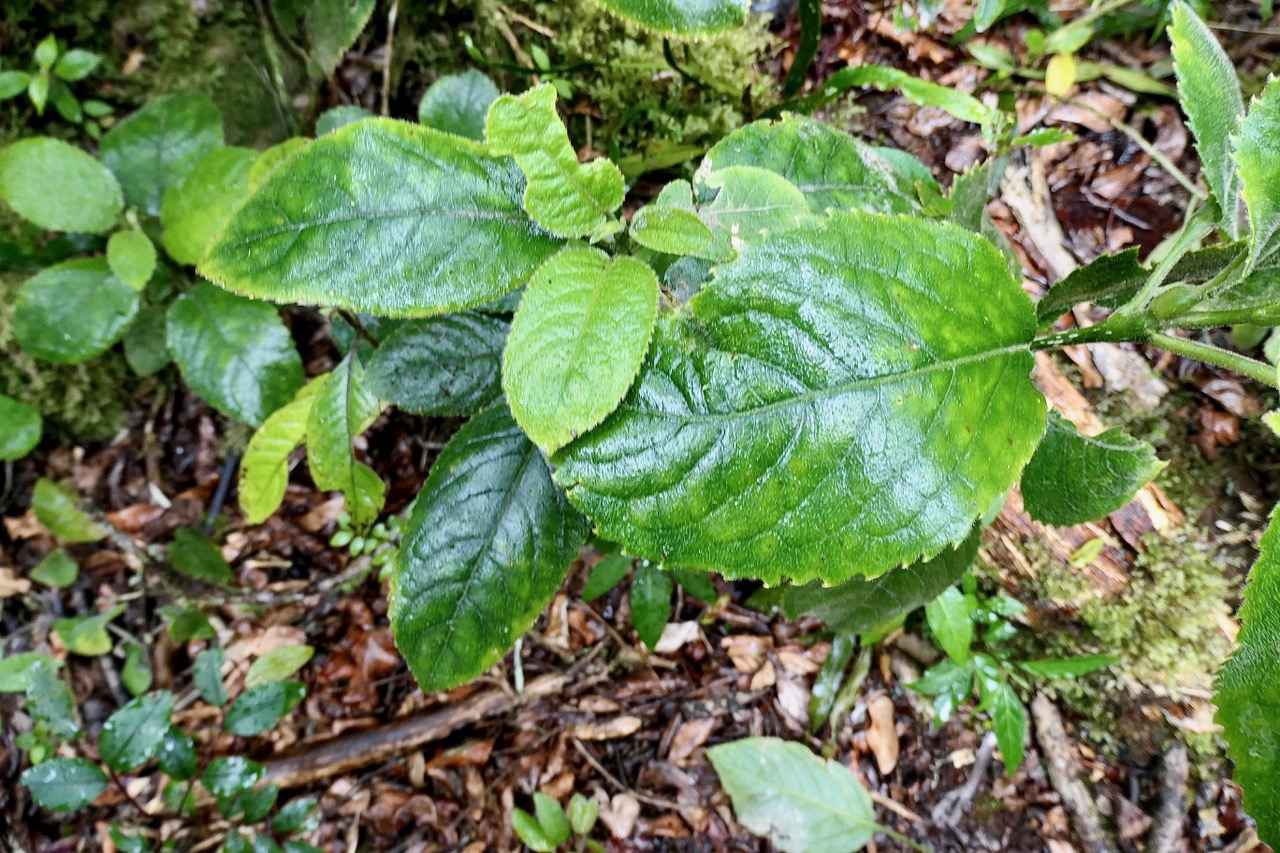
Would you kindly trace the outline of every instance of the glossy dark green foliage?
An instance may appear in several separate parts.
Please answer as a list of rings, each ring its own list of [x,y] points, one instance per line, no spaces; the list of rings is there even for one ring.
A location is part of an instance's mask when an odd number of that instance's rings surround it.
[[[252,789],[265,774],[265,768],[259,763],[240,756],[231,756],[213,759],[200,776],[200,781],[210,792],[219,797],[231,797]]]
[[[669,619],[674,586],[668,575],[655,565],[644,560],[637,568],[631,587],[630,599],[632,622],[643,643],[651,650],[656,646]]]
[[[499,96],[499,91],[490,78],[478,70],[472,69],[460,74],[443,76],[434,82],[425,93],[419,105],[418,116],[420,123],[444,132],[450,133],[480,142],[484,140],[485,119],[490,106]]]
[[[303,683],[291,681],[272,681],[250,688],[237,697],[228,708],[223,723],[224,729],[229,733],[242,736],[253,736],[271,729],[303,699],[306,691]]]
[[[170,729],[170,718],[173,708],[173,695],[168,691],[161,691],[156,694],[137,697],[115,712],[104,724],[99,737],[99,749],[103,762],[117,772],[131,772],[155,756]]]
[[[168,554],[171,565],[180,573],[199,580],[222,585],[231,585],[235,583],[235,574],[223,556],[220,548],[193,528],[183,527],[175,531],[174,540],[169,549]]]
[[[223,650],[215,647],[203,650],[196,656],[193,667],[193,680],[201,699],[216,707],[220,707],[228,702],[228,695],[225,688],[221,671],[225,658]]]
[[[108,781],[106,774],[95,764],[80,758],[55,758],[24,771],[19,780],[29,791],[38,804],[52,811],[62,812],[71,811],[89,804],[106,788]]]
[[[187,780],[193,778],[198,768],[198,760],[193,739],[188,734],[171,725],[161,741],[155,755],[157,765],[166,775],[177,780]]]
[[[497,661],[540,614],[562,582],[587,533],[588,523],[569,503],[553,481],[546,460],[520,430],[504,406],[494,406],[473,419],[454,435],[435,463],[418,499],[400,552],[391,585],[390,616],[396,642],[423,690],[447,689],[475,677]]]
[[[462,312],[403,324],[384,340],[369,358],[365,378],[366,386],[380,399],[406,411],[427,415],[472,415],[501,398],[501,361],[509,326],[504,319],[475,312]]]
[[[86,258],[66,261],[47,268],[26,282],[19,292],[13,315],[14,331],[23,350],[41,359],[62,364],[81,362],[100,354],[119,340],[138,311],[139,293],[114,275],[104,258]]]

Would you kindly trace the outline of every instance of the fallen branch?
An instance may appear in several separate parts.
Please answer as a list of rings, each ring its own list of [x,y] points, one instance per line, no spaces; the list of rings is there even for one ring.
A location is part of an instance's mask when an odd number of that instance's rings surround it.
[[[1184,745],[1176,744],[1164,757],[1160,784],[1161,788],[1158,809],[1148,836],[1148,853],[1173,853],[1181,848],[1186,811],[1186,803],[1189,769],[1188,752]]]
[[[1050,781],[1061,797],[1082,847],[1090,853],[1115,853],[1101,825],[1095,803],[1088,790],[1079,779],[1072,749],[1057,708],[1048,697],[1040,692],[1031,705],[1035,728],[1036,740],[1046,761],[1046,767]]]

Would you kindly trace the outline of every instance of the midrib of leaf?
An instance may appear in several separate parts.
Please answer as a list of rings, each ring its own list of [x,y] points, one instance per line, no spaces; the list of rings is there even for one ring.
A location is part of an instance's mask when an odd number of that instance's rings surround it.
[[[431,216],[478,221],[528,221],[527,217],[520,213],[504,211],[484,211],[473,209],[459,209],[424,205],[419,207],[345,215],[333,215],[279,226],[254,232],[252,236],[225,244],[231,248],[256,242],[285,233],[298,232],[311,228],[329,225]]]
[[[645,408],[633,403],[625,403],[618,408],[647,415],[654,415],[682,420],[691,423],[711,423],[751,418],[829,397],[835,397],[859,390],[893,384],[1001,356],[1031,351],[1028,344],[1015,344],[1004,347],[932,363],[905,372],[866,377],[823,388],[813,389],[807,392],[755,407],[727,412],[687,413]]]
[[[828,812],[855,825],[859,828],[875,831],[879,830],[879,825],[873,821],[867,821],[863,818],[831,803],[811,796],[796,788],[780,786],[775,779],[747,771],[734,775],[749,776],[760,787],[777,790],[784,789],[788,795],[808,805],[815,806],[819,810]]]
[[[584,346],[585,332],[591,326],[591,322],[601,301],[600,296],[609,268],[609,261],[601,271],[601,277],[592,288],[583,322],[575,337],[571,355],[568,364],[568,368],[561,377],[557,400],[564,404],[570,376],[574,370],[574,366],[580,362],[582,351]]]

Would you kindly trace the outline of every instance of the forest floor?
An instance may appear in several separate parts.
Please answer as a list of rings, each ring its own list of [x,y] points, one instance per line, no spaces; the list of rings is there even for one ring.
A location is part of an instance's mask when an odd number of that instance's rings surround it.
[[[610,852],[772,850],[738,825],[703,748],[747,736],[774,735],[801,742],[852,767],[874,796],[879,821],[933,851],[1248,851],[1259,847],[1213,734],[1209,663],[1160,681],[1139,666],[1125,679],[1099,677],[1082,691],[1112,691],[1106,701],[1068,691],[1026,693],[1031,729],[1024,766],[1007,778],[979,715],[963,711],[939,728],[928,700],[906,688],[937,655],[910,623],[869,651],[867,672],[852,711],[811,731],[809,701],[830,645],[814,620],[791,621],[747,606],[754,585],[716,580],[717,602],[680,593],[661,644],[647,652],[631,625],[625,584],[590,602],[580,592],[599,553],[584,551],[561,592],[514,653],[475,683],[441,694],[422,694],[391,641],[385,581],[329,542],[338,526],[342,498],[317,491],[298,465],[281,510],[262,525],[248,525],[220,486],[233,475],[223,421],[180,385],[135,395],[125,429],[110,440],[49,447],[0,473],[0,635],[5,653],[50,646],[62,655],[88,732],[127,699],[116,658],[67,656],[49,629],[54,618],[126,605],[118,630],[150,647],[155,686],[187,693],[197,641],[177,646],[157,626],[156,609],[168,600],[204,601],[235,670],[275,647],[306,643],[316,652],[301,672],[307,699],[266,737],[236,738],[221,731],[217,710],[199,701],[182,702],[176,718],[210,754],[241,754],[261,760],[282,789],[319,795],[323,820],[311,840],[329,851],[519,850],[508,816],[538,789],[564,802],[575,791],[600,801],[598,837]],[[1168,476],[1102,525],[1063,531],[1036,526],[1012,498],[983,542],[983,584],[1024,600],[1029,648],[1059,651],[1098,636],[1076,619],[1084,597],[1125,603],[1135,571],[1159,587],[1161,567],[1204,565],[1221,576],[1211,628],[1218,648],[1230,648],[1240,579],[1275,489],[1276,454],[1253,417],[1274,402],[1240,379],[1137,348],[1097,347],[1041,364],[1037,378],[1058,407],[1132,429],[1172,461]],[[1077,138],[1019,155],[988,212],[1018,252],[1033,297],[1081,263],[1135,244],[1147,252],[1180,225],[1190,196],[1176,177],[1115,123],[1122,123],[1194,180],[1199,168],[1177,103],[1100,79],[1080,84],[1068,104],[1027,90],[1017,96],[1020,122],[1068,128]],[[840,0],[824,5],[824,30],[812,81],[850,64],[876,61],[973,93],[992,75],[950,42],[969,14],[953,3],[926,33],[898,30],[891,7]],[[111,850],[106,824],[157,808],[159,791],[125,781],[101,795],[91,813],[62,818],[39,811],[18,786],[20,703],[0,696],[0,822],[9,824],[0,843],[34,851]],[[944,183],[987,155],[977,129],[893,95],[869,93],[844,120],[852,130],[918,155]],[[117,532],[107,545],[72,546],[83,576],[69,591],[32,586],[24,576],[54,544],[27,506],[36,477],[69,481]],[[380,419],[358,451],[389,485],[387,513],[399,513],[412,499],[455,422],[396,415]],[[222,597],[165,573],[147,550],[183,526],[202,526],[210,508],[243,591]],[[1254,4],[1232,1],[1221,5],[1218,34],[1246,77],[1276,68],[1280,28],[1263,29]],[[1080,57],[1138,69],[1168,62],[1167,43],[1141,34],[1089,44]],[[339,356],[322,317],[297,309],[288,318],[311,376],[333,367]],[[338,74],[334,100],[369,101],[376,73],[356,57]],[[205,823],[142,822],[198,851],[223,829],[212,816]],[[1047,597],[1044,573],[1082,583],[1071,601]],[[1109,544],[1096,562],[1070,567],[1079,547],[1101,534]],[[1004,46],[1029,24],[1017,20],[984,41]],[[1156,561],[1142,557],[1161,538],[1180,543]],[[791,47],[771,61],[772,74],[784,74]],[[870,720],[888,698],[892,726]],[[870,849],[907,849],[882,834]],[[793,44],[799,27],[792,19],[780,35]],[[1185,536],[1186,525],[1210,531],[1209,539]],[[1179,643],[1179,625],[1166,625],[1165,641]],[[1135,648],[1153,631],[1134,624]]]

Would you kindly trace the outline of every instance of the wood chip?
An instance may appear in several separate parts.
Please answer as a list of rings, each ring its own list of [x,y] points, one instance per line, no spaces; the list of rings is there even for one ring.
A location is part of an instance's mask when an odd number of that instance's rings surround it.
[[[641,728],[643,723],[640,718],[630,715],[622,715],[605,721],[581,723],[575,724],[571,730],[571,735],[585,741],[598,741],[624,738],[633,734]]]

